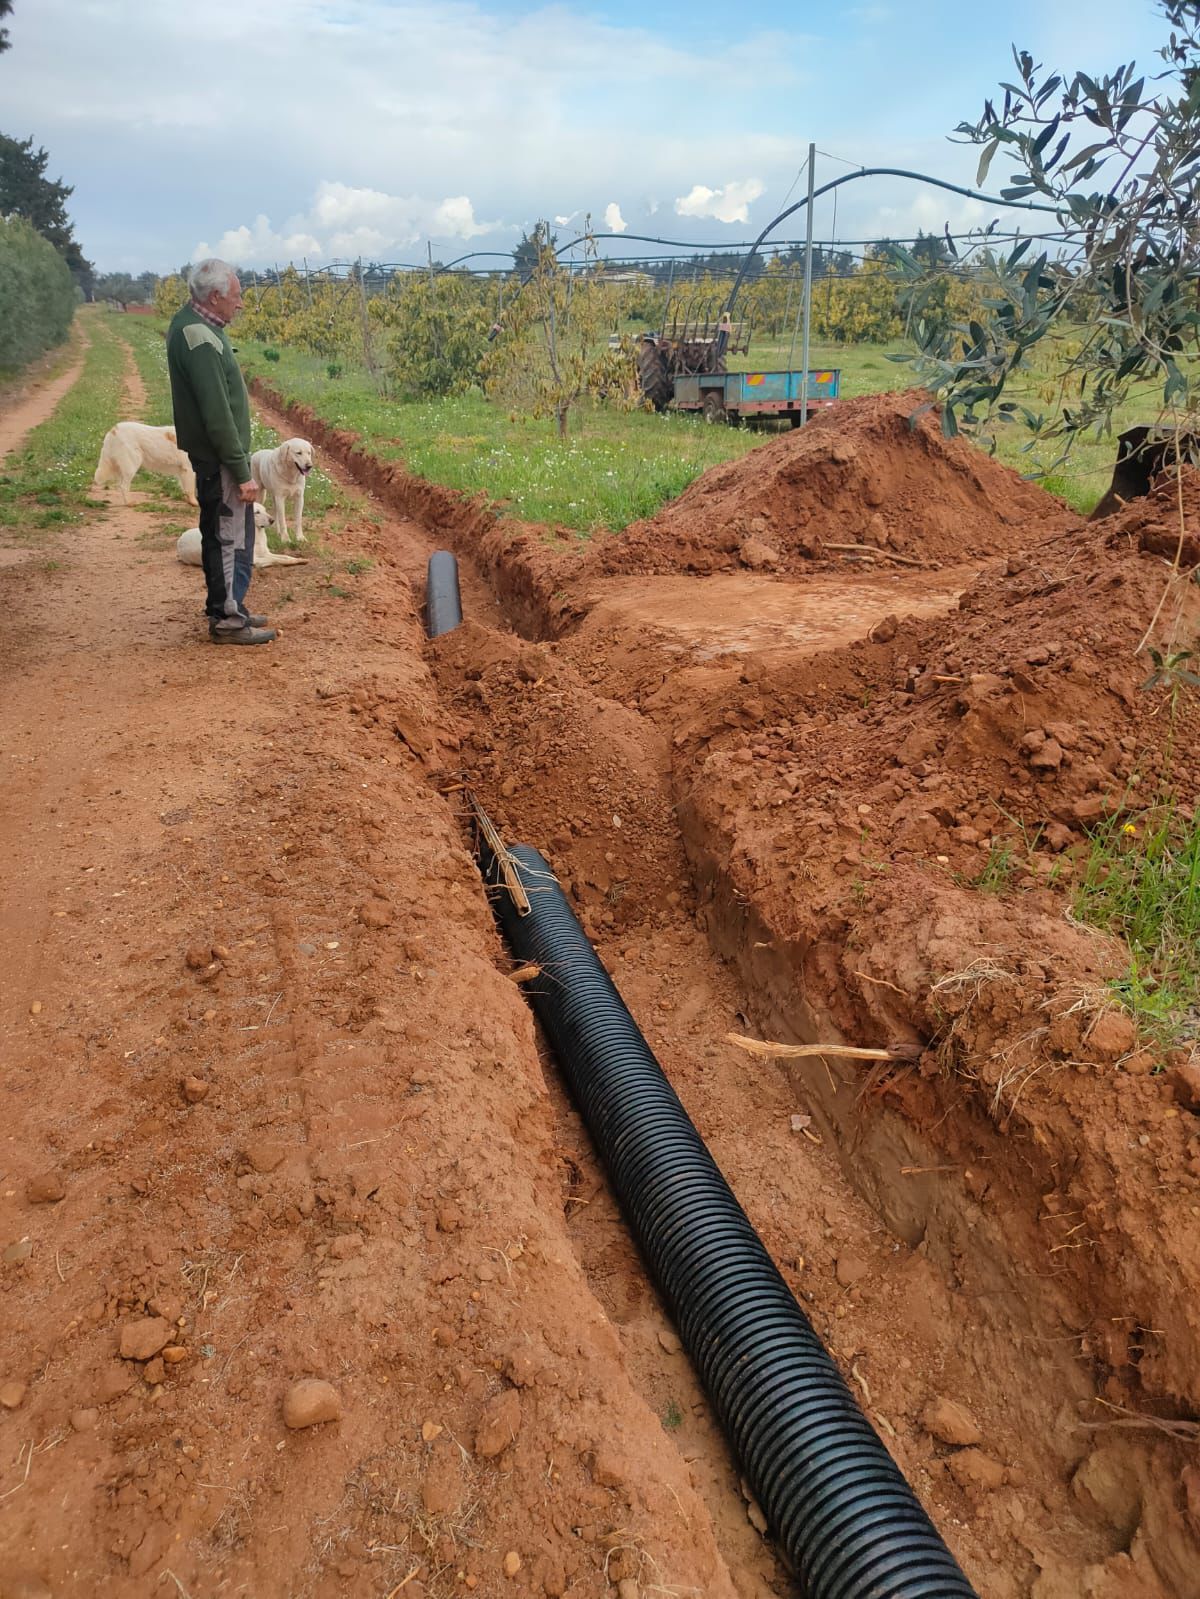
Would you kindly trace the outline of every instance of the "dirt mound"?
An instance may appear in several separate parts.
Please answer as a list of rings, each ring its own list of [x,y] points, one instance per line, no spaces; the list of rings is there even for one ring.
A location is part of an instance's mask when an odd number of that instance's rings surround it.
[[[1148,553],[1160,555],[1186,569],[1200,564],[1200,473],[1185,465],[1180,477],[1168,473],[1147,497],[1136,499],[1102,522],[1111,541],[1131,540]]]
[[[917,390],[861,398],[821,413],[805,428],[768,442],[741,459],[711,469],[655,517],[634,524],[598,548],[592,562],[599,573],[755,570],[797,573],[845,546],[866,546],[910,561],[946,563],[1014,550],[1029,542],[1032,526],[1077,521],[1061,503],[961,439],[946,440],[930,411],[911,419],[926,397]]]

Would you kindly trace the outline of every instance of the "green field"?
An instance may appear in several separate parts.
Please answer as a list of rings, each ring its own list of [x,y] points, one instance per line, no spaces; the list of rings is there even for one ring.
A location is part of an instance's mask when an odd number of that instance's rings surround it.
[[[474,392],[462,398],[409,402],[381,398],[367,370],[343,358],[332,378],[326,360],[289,347],[267,347],[248,340],[238,346],[246,373],[267,379],[288,401],[308,404],[329,423],[355,432],[378,459],[402,461],[412,473],[472,495],[481,494],[503,514],[587,534],[619,528],[662,507],[709,467],[744,455],[775,433],[744,428],[714,428],[693,416],[619,411],[589,402],[574,408],[566,443],[557,440],[552,422],[513,415]],[[913,387],[919,375],[911,364],[894,359],[906,349],[900,342],[885,346],[812,346],[812,368],[839,368],[843,398]],[[1116,436],[1077,443],[1069,464],[1055,466],[1045,485],[1081,511],[1090,510],[1110,481]],[[156,319],[124,317],[120,332],[132,343],[157,416],[166,390],[160,324]],[[1023,474],[1034,476],[1053,466],[1060,447],[1051,439],[1030,450],[1030,434],[1015,425],[998,438],[997,457]],[[745,369],[774,369],[787,366],[791,338],[761,341],[735,363]],[[1011,393],[1038,411],[1053,393],[1048,370],[1031,372]],[[1141,405],[1131,401],[1114,419],[1114,432],[1156,414],[1152,395]],[[314,506],[333,498],[316,480]]]
[[[86,313],[86,325],[91,341],[80,376],[50,418],[31,433],[20,450],[8,458],[0,475],[0,525],[20,537],[78,523],[86,514],[95,514],[88,504],[88,493],[105,432],[119,419],[124,369],[123,349],[102,314]]]

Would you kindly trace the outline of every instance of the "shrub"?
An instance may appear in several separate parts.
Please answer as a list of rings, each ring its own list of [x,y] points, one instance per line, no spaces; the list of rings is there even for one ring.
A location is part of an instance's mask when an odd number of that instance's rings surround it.
[[[0,369],[19,369],[67,337],[78,299],[69,268],[53,246],[25,220],[14,217],[0,220],[0,343]]]

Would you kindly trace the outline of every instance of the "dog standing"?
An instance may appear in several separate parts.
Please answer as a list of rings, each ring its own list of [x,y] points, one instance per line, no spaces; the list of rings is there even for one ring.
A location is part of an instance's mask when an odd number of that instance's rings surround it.
[[[255,538],[253,565],[258,568],[274,565],[306,564],[305,559],[271,551],[267,542],[266,529],[272,525],[274,518],[259,501],[254,504]],[[182,563],[198,567],[202,565],[200,528],[191,528],[180,535],[177,541],[177,558]]]
[[[263,491],[272,494],[272,506],[280,538],[288,541],[287,509],[290,505],[294,519],[295,530],[289,542],[298,543],[304,540],[302,522],[304,493],[307,476],[314,464],[313,448],[310,442],[301,438],[291,438],[274,449],[255,451],[251,459],[251,474]]]
[[[187,455],[178,448],[175,429],[171,426],[157,427],[134,421],[122,421],[111,428],[105,436],[93,482],[98,489],[110,484],[116,485],[123,504],[128,504],[129,486],[139,469],[175,477],[189,504],[197,505],[194,471]]]

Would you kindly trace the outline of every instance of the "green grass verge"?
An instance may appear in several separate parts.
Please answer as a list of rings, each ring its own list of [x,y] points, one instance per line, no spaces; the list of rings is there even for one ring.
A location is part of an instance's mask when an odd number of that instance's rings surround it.
[[[1092,833],[1087,861],[1075,898],[1075,914],[1083,921],[1121,936],[1129,948],[1129,972],[1113,985],[1115,994],[1143,1028],[1165,1045],[1195,1042],[1200,1035],[1200,815],[1190,815],[1170,794],[1135,823],[1115,816]]]
[[[124,366],[124,349],[100,315],[88,312],[86,325],[92,339],[80,377],[60,402],[53,415],[31,433],[22,450],[9,458],[0,476],[0,527],[29,534],[78,523],[86,515],[97,515],[97,506],[88,504],[87,495],[105,432],[119,419]]]
[[[112,312],[107,314],[109,326],[130,346],[136,366],[146,391],[147,400],[141,419],[153,425],[164,426],[170,423],[172,415],[170,388],[166,364],[165,323],[160,318]]]
[[[342,377],[330,380],[324,360],[284,347],[277,362],[264,361],[261,346],[247,344],[239,351],[247,371],[266,379],[290,401],[308,404],[331,424],[355,431],[377,459],[402,461],[410,472],[469,494],[482,494],[503,513],[525,520],[561,525],[585,534],[600,529],[617,529],[658,509],[710,466],[744,454],[762,439],[748,430],[714,428],[689,417],[621,413],[595,405],[580,406],[571,415],[571,433],[564,445],[555,438],[553,422],[515,417],[477,395],[435,401],[402,403],[380,399],[365,371],[344,363]]]

